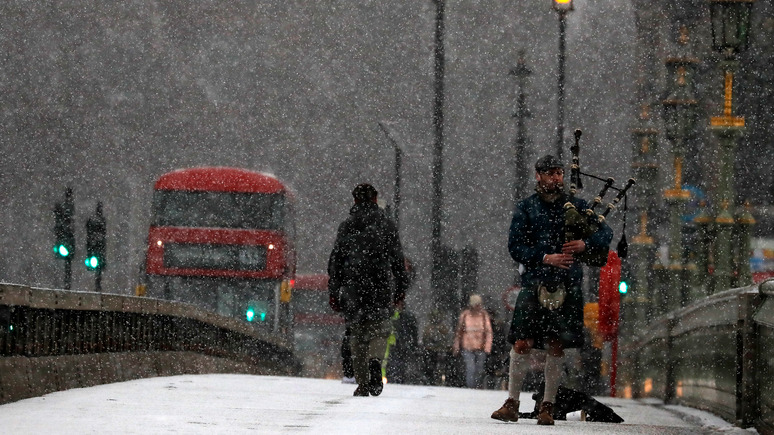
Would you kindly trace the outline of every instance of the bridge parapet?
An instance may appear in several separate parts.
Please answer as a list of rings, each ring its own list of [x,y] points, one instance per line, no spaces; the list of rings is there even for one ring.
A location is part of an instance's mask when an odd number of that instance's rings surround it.
[[[755,426],[761,433],[774,434],[774,278],[762,283],[718,293],[655,319],[624,348],[622,354],[622,370],[635,396],[660,398],[665,401],[708,410],[742,427]]]
[[[301,369],[289,344],[281,337],[255,330],[243,322],[206,311],[189,304],[141,297],[35,288],[11,284],[0,284],[0,404],[64,389],[156,376],[190,373],[220,373],[224,372],[295,375]]]

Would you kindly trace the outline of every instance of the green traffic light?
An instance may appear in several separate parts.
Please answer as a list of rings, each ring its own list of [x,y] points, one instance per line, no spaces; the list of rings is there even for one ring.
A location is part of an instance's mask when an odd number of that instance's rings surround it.
[[[95,256],[91,256],[86,259],[85,262],[86,267],[93,269],[96,269],[99,265],[99,259]]]
[[[619,293],[624,294],[626,294],[628,291],[628,286],[627,282],[623,281],[621,281],[619,285]]]
[[[245,317],[248,322],[252,322],[256,320],[256,317],[260,322],[264,322],[266,320],[267,312],[263,311],[256,312],[256,308],[249,306],[245,313]]]
[[[54,252],[62,257],[66,257],[69,255],[69,251],[65,245],[61,244],[58,245],[54,247]]]

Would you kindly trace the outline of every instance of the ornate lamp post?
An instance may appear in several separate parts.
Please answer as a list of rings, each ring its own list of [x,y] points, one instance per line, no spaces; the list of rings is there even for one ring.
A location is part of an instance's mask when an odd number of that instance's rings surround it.
[[[713,48],[725,57],[718,65],[723,72],[725,85],[723,115],[711,117],[710,124],[711,129],[718,139],[720,146],[718,180],[714,199],[717,207],[715,218],[716,231],[714,288],[716,292],[727,289],[733,284],[733,255],[732,251],[734,219],[734,200],[733,171],[737,141],[744,131],[744,117],[733,116],[733,81],[734,73],[738,68],[737,54],[747,48],[748,37],[750,29],[750,16],[752,5],[756,0],[710,0],[710,7],[713,43]],[[740,267],[749,268],[749,261],[740,261]],[[749,238],[747,238],[745,256],[749,255]],[[740,225],[751,225],[748,218]],[[750,276],[742,272],[741,276]]]
[[[673,160],[673,187],[664,191],[664,197],[669,209],[669,263],[667,267],[667,285],[663,287],[661,308],[667,310],[679,308],[685,301],[687,289],[684,277],[681,215],[685,204],[690,198],[690,193],[682,188],[682,169],[685,152],[685,140],[693,134],[696,121],[696,108],[698,103],[694,96],[693,79],[695,65],[699,63],[698,59],[684,54],[668,58],[665,63],[670,77],[669,95],[663,102],[666,138],[670,141]],[[685,46],[688,41],[687,28],[682,27],[678,44]]]
[[[558,77],[558,90],[557,147],[557,158],[562,162],[563,152],[564,118],[564,99],[565,65],[565,50],[566,28],[566,17],[568,13],[573,10],[573,0],[553,0],[553,9],[557,11],[559,16],[559,54]]]
[[[713,45],[714,49],[731,57],[747,48],[750,28],[750,17],[752,5],[756,0],[710,0],[710,8],[712,29]]]
[[[632,129],[633,149],[632,168],[636,178],[640,184],[636,203],[639,217],[639,233],[632,238],[633,275],[634,279],[629,294],[631,308],[629,312],[631,321],[632,331],[637,331],[646,326],[650,318],[649,313],[653,296],[652,288],[653,280],[650,279],[650,272],[653,268],[656,250],[654,240],[649,231],[650,214],[655,208],[659,191],[657,180],[659,175],[658,154],[658,137],[659,131],[653,124],[650,113],[650,108],[647,104],[643,105],[638,126]]]
[[[649,104],[643,104],[638,123],[631,131],[633,149],[631,167],[640,187],[637,191],[635,205],[637,211],[639,232],[632,238],[631,251],[631,286],[626,295],[621,296],[621,337],[628,340],[629,345],[636,342],[638,334],[645,329],[653,317],[653,313],[657,307],[653,303],[656,295],[654,274],[656,251],[656,246],[649,230],[649,214],[655,209],[659,190],[658,139],[659,131],[652,121]],[[644,379],[641,356],[635,352],[627,352],[628,356],[622,359],[628,367],[623,366],[625,373],[629,371],[633,397],[641,397]]]

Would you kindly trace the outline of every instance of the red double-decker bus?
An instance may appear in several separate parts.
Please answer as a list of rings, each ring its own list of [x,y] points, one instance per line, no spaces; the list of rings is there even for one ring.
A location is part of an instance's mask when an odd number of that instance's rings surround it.
[[[148,296],[191,303],[220,314],[243,319],[261,329],[289,336],[292,329],[290,302],[291,284],[295,274],[296,257],[294,245],[295,231],[293,196],[287,187],[272,175],[236,168],[217,167],[204,167],[179,170],[163,174],[154,185],[152,220],[149,231],[146,264]]]

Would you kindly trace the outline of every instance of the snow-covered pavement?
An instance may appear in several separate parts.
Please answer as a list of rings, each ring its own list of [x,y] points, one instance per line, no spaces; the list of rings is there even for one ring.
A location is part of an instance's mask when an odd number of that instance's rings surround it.
[[[503,423],[490,418],[490,413],[499,407],[507,396],[506,392],[423,386],[387,385],[380,397],[352,397],[354,386],[332,380],[240,375],[186,375],[145,379],[60,392],[0,406],[0,434],[101,434],[212,433],[235,434],[246,433],[265,434],[288,433],[329,434],[512,434],[516,433],[563,434],[750,434],[756,431],[739,429],[708,413],[682,407],[662,406],[659,402],[604,398],[597,399],[612,407],[626,422],[622,424],[591,423],[580,421],[580,414],[572,414],[552,427],[537,427],[534,420],[523,419],[516,423]],[[521,396],[521,411],[531,410],[534,404],[527,392]]]

